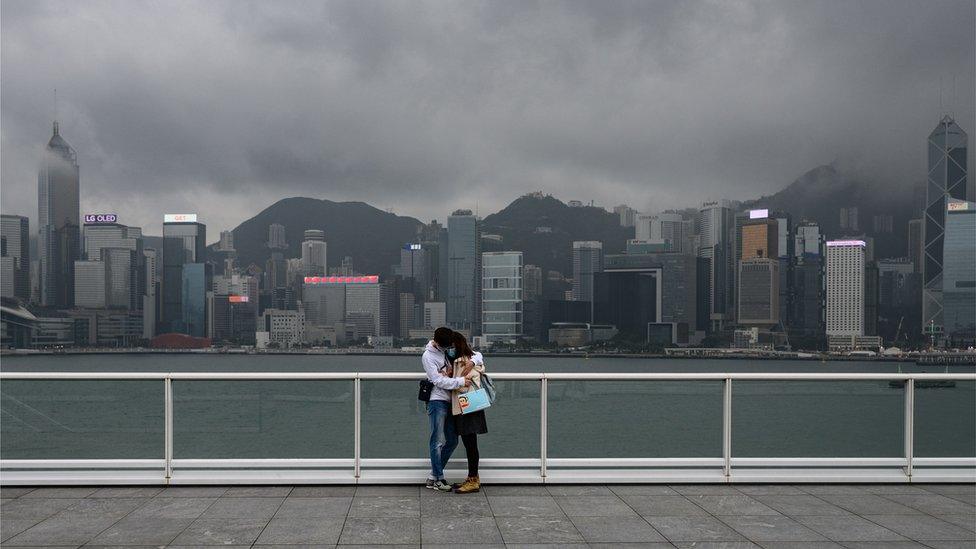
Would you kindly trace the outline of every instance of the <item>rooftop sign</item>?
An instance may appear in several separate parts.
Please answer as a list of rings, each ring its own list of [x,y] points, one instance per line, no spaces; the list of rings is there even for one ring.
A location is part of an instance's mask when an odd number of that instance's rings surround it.
[[[969,209],[969,202],[947,202],[947,210],[951,212],[952,211],[965,211]]]
[[[769,213],[768,209],[759,209],[755,210],[750,210],[749,215],[750,219],[764,219],[769,217]]]
[[[164,214],[164,223],[172,223],[193,222],[197,222],[197,214]]]
[[[228,295],[228,303],[245,303],[249,302],[249,296],[245,295]]]
[[[113,224],[118,222],[118,215],[112,213],[108,214],[84,214],[84,222],[86,225],[95,224]]]
[[[367,275],[365,276],[336,276],[314,277],[304,277],[304,284],[375,284],[379,282],[379,275]]]
[[[825,245],[829,247],[848,246],[855,246],[866,247],[866,242],[861,240],[835,240],[833,241],[827,241]]]

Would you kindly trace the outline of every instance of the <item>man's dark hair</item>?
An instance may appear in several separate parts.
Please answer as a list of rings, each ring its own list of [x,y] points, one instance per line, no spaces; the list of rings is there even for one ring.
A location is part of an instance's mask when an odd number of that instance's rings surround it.
[[[444,348],[448,347],[452,345],[453,330],[446,327],[439,327],[434,331],[433,340],[439,347]]]

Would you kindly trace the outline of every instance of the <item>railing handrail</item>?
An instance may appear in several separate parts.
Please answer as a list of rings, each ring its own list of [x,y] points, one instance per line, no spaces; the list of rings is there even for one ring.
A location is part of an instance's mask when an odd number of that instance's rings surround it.
[[[917,381],[976,381],[976,373],[818,372],[492,372],[494,379],[534,381],[539,383],[540,436],[539,457],[490,460],[502,468],[531,467],[538,472],[527,476],[511,471],[508,482],[577,482],[590,479],[642,482],[652,478],[667,480],[738,482],[761,481],[791,482],[807,480],[796,476],[796,467],[806,467],[817,478],[837,482],[864,481],[910,481],[914,478],[943,482],[969,478],[976,470],[976,457],[915,457],[915,390]],[[51,371],[0,372],[1,380],[162,380],[164,395],[164,455],[162,460],[97,459],[93,460],[0,460],[0,481],[58,483],[111,482],[115,483],[172,482],[175,467],[179,482],[282,482],[286,479],[304,482],[387,482],[394,478],[414,480],[408,473],[374,472],[371,468],[389,460],[364,459],[361,454],[362,436],[362,380],[418,380],[426,375],[422,372],[80,372]],[[353,459],[181,459],[174,455],[174,381],[211,380],[352,380],[354,448]],[[620,459],[554,458],[548,457],[548,387],[551,380],[622,381],[718,381],[723,384],[721,458],[632,458]],[[904,454],[896,458],[738,458],[732,455],[733,425],[732,421],[733,381],[904,381]],[[711,467],[722,464],[720,476],[687,471],[687,467]],[[672,465],[655,478],[643,469]],[[403,465],[421,466],[424,459],[394,460]],[[917,478],[916,466],[932,469]],[[330,467],[347,468],[351,463],[351,471],[326,471]],[[162,464],[163,470],[140,472],[133,468],[153,469]],[[617,472],[598,470],[602,467],[618,467]],[[300,465],[311,469],[283,471]],[[900,473],[884,472],[885,468],[898,468]],[[598,472],[585,472],[595,466]]]
[[[585,380],[598,381],[653,380],[668,381],[691,380],[756,380],[833,381],[870,380],[881,381],[934,380],[976,381],[976,373],[845,373],[797,372],[770,373],[736,372],[649,373],[641,372],[616,372],[594,373],[564,372],[492,372],[490,377],[500,380]],[[401,380],[420,379],[426,376],[423,372],[213,372],[87,372],[33,371],[29,372],[0,372],[0,379],[14,380],[23,379],[48,379],[161,380],[165,379],[180,380],[351,380],[360,379]]]

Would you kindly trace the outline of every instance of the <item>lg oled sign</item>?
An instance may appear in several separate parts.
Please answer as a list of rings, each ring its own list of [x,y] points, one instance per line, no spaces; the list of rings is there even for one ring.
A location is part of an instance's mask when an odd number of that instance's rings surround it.
[[[116,214],[84,214],[84,222],[86,225],[97,224],[112,224],[117,222],[118,218]]]
[[[197,214],[164,214],[164,223],[197,222]]]

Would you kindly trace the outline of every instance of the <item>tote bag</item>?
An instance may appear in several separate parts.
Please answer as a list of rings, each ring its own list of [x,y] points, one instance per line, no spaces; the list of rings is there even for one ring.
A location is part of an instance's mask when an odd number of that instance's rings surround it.
[[[485,389],[479,389],[458,395],[458,401],[462,414],[467,414],[486,409],[492,405]]]

